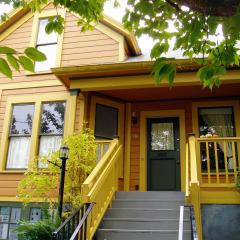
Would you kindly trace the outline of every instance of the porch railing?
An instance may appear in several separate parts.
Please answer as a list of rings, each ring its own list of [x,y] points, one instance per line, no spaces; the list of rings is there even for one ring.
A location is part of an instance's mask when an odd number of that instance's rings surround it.
[[[108,207],[113,199],[114,195],[118,188],[118,181],[119,173],[118,168],[119,162],[122,157],[122,147],[119,143],[117,139],[116,139],[111,142],[107,151],[100,160],[95,168],[85,181],[82,186],[82,193],[84,202],[94,202],[95,205],[91,213],[88,218],[87,233],[87,239],[92,239],[103,216]]]
[[[185,171],[186,179],[185,185],[186,191],[186,197],[189,203],[193,205],[195,213],[197,226],[198,234],[199,239],[202,239],[201,232],[202,234],[201,213],[201,203],[200,194],[201,188],[208,187],[233,187],[235,181],[238,174],[240,153],[240,138],[236,137],[229,137],[219,138],[211,137],[197,138],[193,135],[189,137],[189,141],[186,146],[186,173]]]
[[[239,165],[240,147],[240,138],[235,137],[231,137],[217,138],[211,137],[209,138],[196,138],[196,142],[198,170],[199,180],[201,185],[210,186],[228,186],[233,185],[237,176],[238,172]]]
[[[109,147],[111,143],[111,140],[97,140],[95,141],[97,144],[97,162],[99,162],[107,151],[108,151]]]

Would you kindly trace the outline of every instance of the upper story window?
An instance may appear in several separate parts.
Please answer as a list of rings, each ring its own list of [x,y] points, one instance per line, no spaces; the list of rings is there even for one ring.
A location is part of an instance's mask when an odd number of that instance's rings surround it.
[[[63,136],[64,126],[65,104],[65,102],[52,102],[48,103],[44,103],[42,106],[41,121],[40,134],[39,155],[43,156],[47,155],[51,152],[56,150],[60,148],[61,142]]]
[[[34,110],[34,104],[19,104],[17,105],[13,105],[12,116],[10,128],[9,139],[9,144],[7,162],[7,169],[23,169],[27,168],[29,157],[31,139],[32,129]]]
[[[58,40],[58,35],[54,30],[51,34],[47,34],[45,30],[46,26],[48,23],[48,18],[42,18],[44,19],[39,19],[39,25],[38,30],[36,43],[36,47],[39,51],[43,52],[46,56],[47,60],[43,62],[36,62],[35,65],[35,70],[36,72],[48,70],[56,65],[57,50]]]

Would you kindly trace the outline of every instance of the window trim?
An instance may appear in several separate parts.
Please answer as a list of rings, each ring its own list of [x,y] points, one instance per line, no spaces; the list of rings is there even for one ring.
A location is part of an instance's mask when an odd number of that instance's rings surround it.
[[[233,119],[235,127],[235,131],[236,137],[239,137],[240,135],[240,128],[239,124],[237,124],[240,119],[240,101],[236,100],[217,101],[213,101],[209,100],[207,101],[197,102],[193,102],[192,105],[192,129],[194,134],[195,132],[196,137],[199,137],[199,122],[198,113],[200,108],[209,108],[228,107],[232,107],[233,111]]]
[[[39,144],[39,134],[41,118],[42,103],[49,102],[65,101],[66,103],[65,109],[64,132],[64,137],[73,133],[76,107],[77,95],[72,95],[68,93],[61,92],[61,94],[41,94],[33,96],[31,95],[27,95],[15,96],[7,98],[6,111],[4,116],[3,131],[0,146],[0,152],[4,154],[0,154],[0,172],[20,172],[26,170],[6,169],[8,149],[9,147],[9,133],[12,114],[13,104],[23,104],[34,103],[35,105],[33,122],[32,131],[31,144],[29,158],[28,167],[33,163],[34,159],[38,154]]]
[[[56,9],[46,10],[44,10],[40,12],[36,12],[34,15],[32,29],[32,33],[29,47],[36,47],[37,43],[38,32],[39,28],[39,23],[40,19],[48,18],[48,17],[60,15],[61,16],[65,19],[66,14],[66,10],[61,8],[56,11]],[[63,40],[64,31],[63,30],[62,34],[58,35],[57,47],[57,51],[55,65],[54,67],[60,67],[61,63],[62,52]],[[35,73],[29,72],[27,72],[27,75],[41,74],[42,73],[51,72],[50,68],[49,70],[39,71],[33,72]]]

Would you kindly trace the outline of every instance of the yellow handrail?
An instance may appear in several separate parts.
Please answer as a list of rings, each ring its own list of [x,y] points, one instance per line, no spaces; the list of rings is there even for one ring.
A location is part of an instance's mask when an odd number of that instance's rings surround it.
[[[82,187],[82,194],[84,202],[95,202],[95,205],[88,220],[87,231],[87,239],[90,240],[92,239],[105,212],[113,199],[114,195],[118,188],[118,180],[119,174],[118,170],[119,162],[122,156],[122,145],[119,145],[118,140],[113,140],[110,145],[108,150],[99,162],[95,168],[85,181]]]

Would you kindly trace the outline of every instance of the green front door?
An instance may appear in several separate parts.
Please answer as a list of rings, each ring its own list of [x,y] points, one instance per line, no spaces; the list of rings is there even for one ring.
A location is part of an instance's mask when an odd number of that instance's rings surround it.
[[[180,157],[179,134],[179,119],[175,117],[167,118],[152,118],[147,120],[147,182],[147,186],[148,190],[153,191],[170,190],[168,191],[180,190]]]

